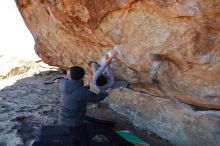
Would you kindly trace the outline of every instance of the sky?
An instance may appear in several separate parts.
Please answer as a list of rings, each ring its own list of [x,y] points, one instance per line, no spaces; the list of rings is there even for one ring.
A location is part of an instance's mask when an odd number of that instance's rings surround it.
[[[36,58],[36,54],[34,50],[34,42],[33,38],[31,34],[25,25],[23,20],[17,8],[14,0],[0,0],[0,55],[11,54],[9,55],[16,56],[26,58]]]

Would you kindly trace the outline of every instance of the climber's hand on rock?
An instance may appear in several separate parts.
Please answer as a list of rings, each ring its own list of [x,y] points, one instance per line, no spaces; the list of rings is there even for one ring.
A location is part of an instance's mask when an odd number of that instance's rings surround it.
[[[109,52],[108,50],[108,57],[112,59],[113,58],[116,56],[116,52],[114,50],[110,50]]]
[[[111,54],[111,58],[117,57],[116,56],[116,52],[114,50]]]
[[[109,58],[108,55],[105,55],[103,58],[104,63],[108,63]]]

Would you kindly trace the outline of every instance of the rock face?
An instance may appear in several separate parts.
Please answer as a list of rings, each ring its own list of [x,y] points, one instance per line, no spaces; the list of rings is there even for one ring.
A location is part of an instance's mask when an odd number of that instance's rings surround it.
[[[132,89],[136,91],[146,92],[152,95],[167,98],[166,102],[170,102],[176,99],[181,102],[201,108],[215,109],[218,116],[219,115],[220,103],[220,0],[16,0],[17,5],[24,20],[35,40],[35,48],[36,52],[46,63],[63,68],[67,68],[73,65],[82,65],[91,76],[91,70],[87,63],[92,60],[96,60],[110,48],[115,47],[118,54],[113,63],[114,72],[117,78],[128,81]],[[189,134],[190,128],[197,120],[201,125],[205,124],[204,129],[201,133],[214,130],[215,126],[205,127],[209,125],[216,125],[217,122],[208,119],[212,112],[203,117],[202,112],[194,112],[180,108],[176,107],[171,109],[177,113],[181,111],[180,115],[192,117],[193,122],[185,120],[188,118],[174,117],[164,113],[164,120],[176,122],[182,122],[186,125],[179,126],[183,139],[178,141],[182,144],[197,144],[192,138],[197,133]],[[153,126],[165,126],[160,132],[158,129],[152,131],[170,140],[174,143],[179,143],[166,133],[171,129],[160,123],[153,123]],[[142,110],[141,119],[155,118],[149,117],[143,113],[149,113],[153,107],[148,108],[143,105],[139,110]],[[130,110],[139,109],[136,107],[128,106]],[[141,102],[142,97],[139,97],[135,103]],[[174,133],[178,133],[178,124],[175,128]],[[146,122],[145,129],[150,127]],[[198,130],[199,124],[193,128]],[[212,144],[220,144],[217,140]],[[198,138],[199,144],[203,143]],[[134,117],[133,122],[138,121]],[[216,133],[211,133],[213,137]],[[204,140],[205,144],[209,140]],[[119,100],[118,105],[122,104]],[[188,140],[192,142],[187,143]]]
[[[131,90],[127,89],[119,90],[115,90],[110,96],[113,98],[107,98],[110,105],[116,111],[124,115],[129,115],[130,120],[133,121],[134,125],[143,129],[147,129],[156,133],[162,138],[170,140],[174,145],[179,146],[208,146],[206,145],[215,146],[219,146],[220,142],[220,112],[212,110],[206,111],[202,111],[196,110],[189,106],[183,103],[170,99],[163,98],[159,97],[155,97],[146,94],[135,92]]]
[[[16,0],[17,5],[25,21],[35,40],[35,49],[38,55],[47,63],[51,65],[67,68],[75,64],[82,65],[89,71],[87,64],[90,60],[95,60],[99,58],[101,54],[105,53],[108,48],[117,46],[118,58],[114,63],[114,69],[117,77],[128,81],[155,95],[172,96],[177,98],[183,102],[190,104],[208,108],[220,109],[220,14],[220,0],[177,0],[145,0],[141,1],[133,0],[52,0]],[[151,52],[159,55],[158,61],[152,61],[149,56]]]

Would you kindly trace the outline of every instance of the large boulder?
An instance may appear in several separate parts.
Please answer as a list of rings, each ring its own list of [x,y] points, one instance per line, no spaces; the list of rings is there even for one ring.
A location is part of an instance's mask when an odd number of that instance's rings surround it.
[[[169,96],[174,96],[183,102],[203,107],[215,109],[220,109],[220,14],[220,1],[198,0],[144,0],[142,1],[132,0],[52,0],[16,0],[17,5],[25,21],[35,40],[35,48],[36,52],[46,63],[63,68],[67,68],[73,65],[82,65],[88,70],[87,63],[91,60],[97,60],[108,48],[116,46],[118,53],[118,59],[114,63],[114,70],[117,77],[139,86],[143,89],[147,89],[151,94]],[[150,53],[158,54],[159,58],[156,62],[150,59]]]
[[[98,59],[111,48],[115,47],[118,54],[116,59],[113,62],[114,73],[117,79],[129,81],[131,90],[124,90],[129,93],[136,92],[146,93],[157,97],[148,100],[155,100],[156,107],[154,110],[154,104],[148,104],[147,100],[138,94],[133,97],[121,94],[125,96],[114,97],[109,101],[114,109],[121,110],[122,114],[129,116],[132,111],[140,111],[137,117],[133,116],[131,119],[136,125],[143,128],[147,128],[175,144],[188,145],[202,145],[203,141],[205,145],[220,145],[219,136],[220,82],[220,0],[108,0],[16,0],[17,6],[27,26],[31,32],[35,40],[35,51],[46,63],[65,69],[73,65],[80,65],[84,67],[89,75],[91,75],[91,69],[88,65],[89,61]],[[199,112],[192,110],[193,108],[205,110]],[[173,100],[180,102],[177,106]],[[163,111],[162,106],[169,112]],[[204,111],[212,109],[216,111]],[[158,119],[158,122],[150,121]],[[178,138],[175,140],[176,134]],[[194,139],[197,134],[199,136]],[[138,122],[146,120],[145,122]]]
[[[210,110],[206,111],[199,109],[194,108],[186,104],[182,103],[177,100],[158,97],[133,91],[129,89],[118,89],[111,93],[111,98],[107,98],[110,105],[114,110],[124,115],[129,117],[130,121],[135,125],[140,128],[149,130],[155,133],[161,137],[170,141],[173,145],[180,146],[220,146],[220,111]]]

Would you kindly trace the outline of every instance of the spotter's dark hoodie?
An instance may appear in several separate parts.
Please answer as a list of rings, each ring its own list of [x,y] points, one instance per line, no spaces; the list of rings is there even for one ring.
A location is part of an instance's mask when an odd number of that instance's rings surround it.
[[[82,80],[73,80],[65,79],[60,82],[61,98],[61,105],[59,114],[58,118],[59,124],[67,126],[75,127],[80,126],[84,123],[83,122],[85,116],[87,103],[89,102],[94,103],[96,103],[102,100],[109,95],[108,94],[107,92],[100,92],[97,94],[94,93],[90,91],[90,87],[88,86],[84,86],[84,84]]]

